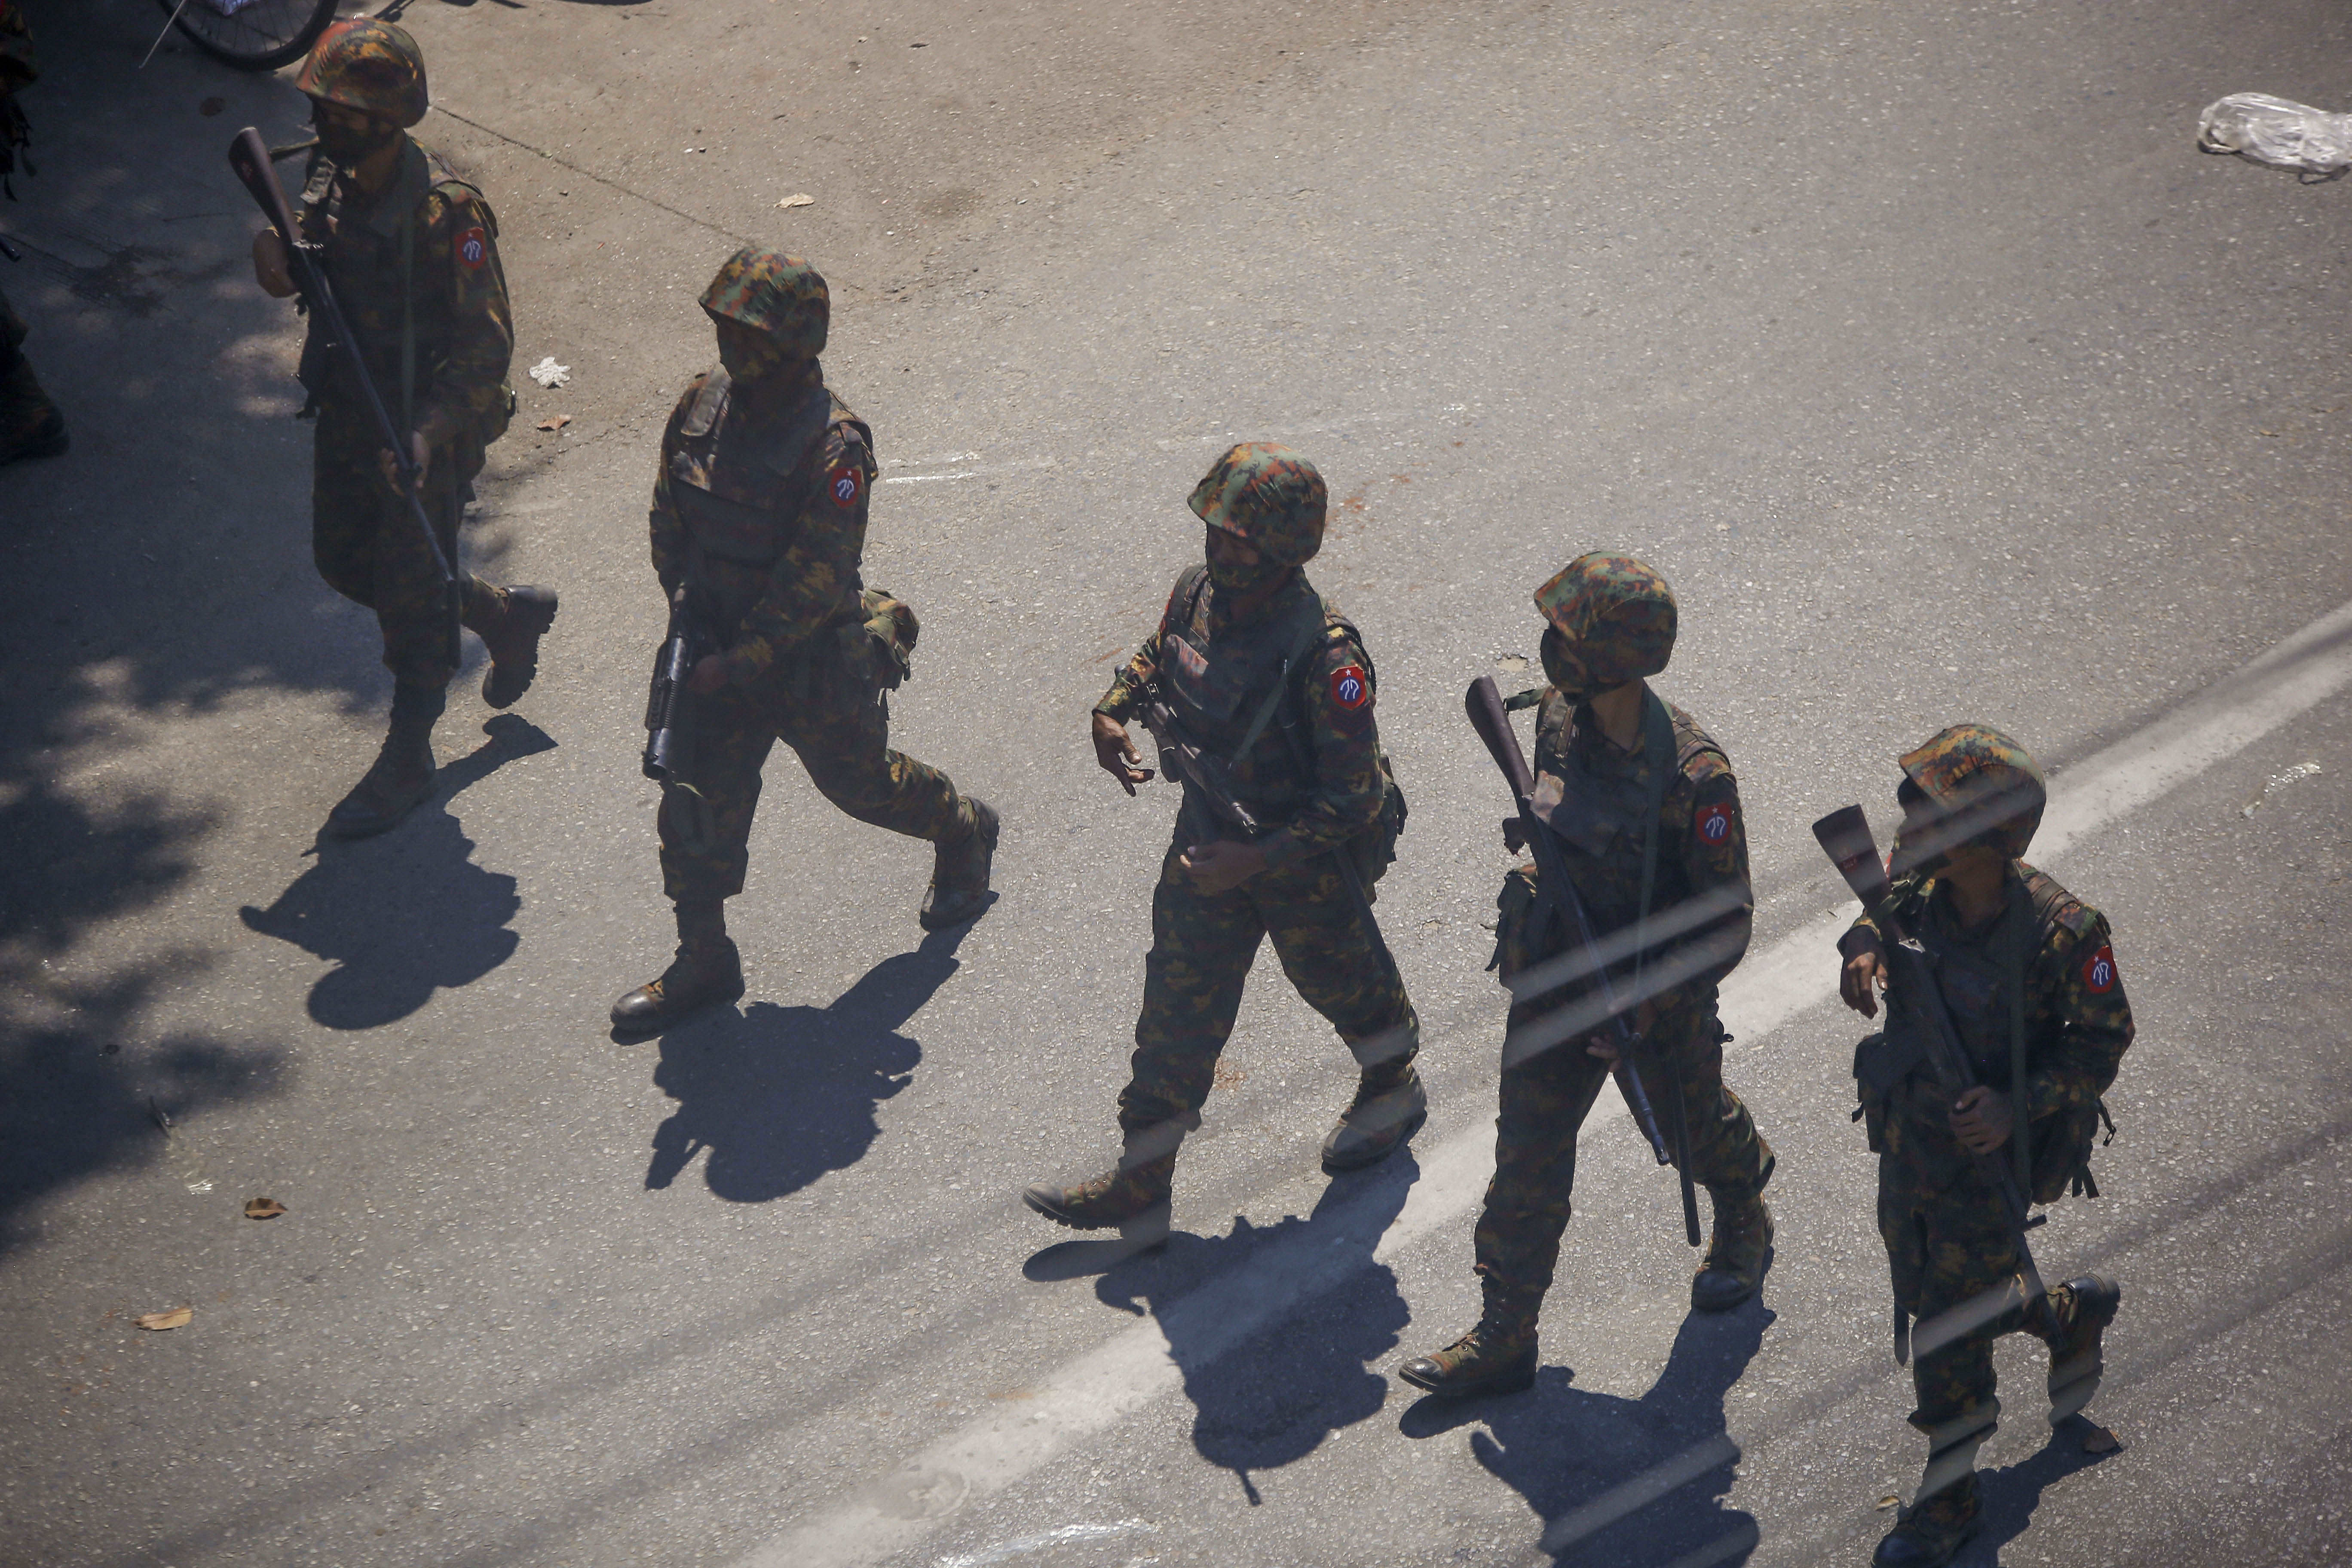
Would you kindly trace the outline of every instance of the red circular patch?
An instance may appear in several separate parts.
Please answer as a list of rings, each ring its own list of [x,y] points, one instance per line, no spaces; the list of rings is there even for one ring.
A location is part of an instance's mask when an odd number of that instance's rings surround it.
[[[1335,704],[1343,710],[1353,710],[1361,709],[1370,701],[1372,693],[1368,679],[1360,667],[1349,665],[1332,672],[1330,679],[1331,698]]]
[[[830,495],[837,506],[845,509],[855,506],[863,491],[865,478],[862,469],[854,464],[844,463],[836,466],[829,472],[827,483]]]
[[[2090,992],[2103,994],[2112,990],[2117,983],[2118,975],[2111,945],[2103,944],[2084,964],[2082,973],[2084,984]]]
[[[1718,802],[1705,808],[1694,817],[1694,832],[1702,842],[1711,847],[1720,847],[1728,842],[1732,832],[1734,815],[1732,808],[1727,803]]]
[[[459,258],[470,268],[478,268],[484,265],[488,257],[488,242],[486,231],[480,226],[463,230],[457,237],[457,248]]]

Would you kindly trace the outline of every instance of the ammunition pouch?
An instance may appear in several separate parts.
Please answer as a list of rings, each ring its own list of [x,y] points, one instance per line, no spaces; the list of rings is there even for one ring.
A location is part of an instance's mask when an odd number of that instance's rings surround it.
[[[2112,1142],[2116,1129],[2103,1100],[2089,1106],[2062,1110],[2036,1121],[2032,1129],[2032,1199],[2036,1204],[2048,1205],[2069,1194],[2095,1198],[2100,1194],[2089,1169],[2090,1157],[2102,1124],[2106,1128],[2106,1142]]]

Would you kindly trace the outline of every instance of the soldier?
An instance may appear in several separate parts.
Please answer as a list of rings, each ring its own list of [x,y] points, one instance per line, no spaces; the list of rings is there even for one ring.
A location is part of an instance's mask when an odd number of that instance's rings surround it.
[[[1928,1568],[1948,1563],[1975,1531],[1979,1509],[1973,1458],[1998,1417],[1992,1341],[2022,1328],[2050,1345],[2052,1425],[2080,1410],[2096,1389],[2103,1368],[2102,1334],[2119,1307],[2119,1287],[2095,1274],[2073,1279],[1933,1349],[1927,1319],[2013,1291],[2021,1264],[2000,1196],[1970,1158],[2007,1148],[2035,1203],[2053,1202],[2068,1189],[2096,1195],[2086,1165],[2106,1089],[2135,1032],[2103,916],[2021,858],[2042,816],[2045,791],[2041,769],[2017,742],[1985,725],[1948,728],[1900,760],[1902,825],[1890,857],[1897,919],[1932,957],[1947,1011],[1979,1082],[1950,1101],[1921,1065],[1923,1013],[1899,984],[1888,995],[1886,1028],[1857,1047],[1856,1068],[1870,1146],[1880,1156],[1878,1216],[1890,1263],[1897,1320],[1923,1319],[1913,1372],[1917,1405],[1908,1420],[1929,1437],[1930,1456],[1917,1495],[1874,1555],[1878,1568]],[[1841,940],[1843,999],[1871,1017],[1889,980],[1878,927],[1865,915]]]
[[[1724,1085],[1716,987],[1746,951],[1753,909],[1737,784],[1725,753],[1686,712],[1653,696],[1643,679],[1667,666],[1676,631],[1677,605],[1664,578],[1633,556],[1595,552],[1580,556],[1534,595],[1547,626],[1539,647],[1546,677],[1536,724],[1536,800],[1599,938],[1654,921],[1672,933],[1612,964],[1620,1003],[1648,1046],[1636,1070],[1663,1126],[1680,1090],[1693,1179],[1706,1186],[1714,1206],[1711,1241],[1690,1293],[1696,1310],[1723,1312],[1756,1293],[1768,1263],[1773,1226],[1761,1194],[1775,1159],[1741,1101]],[[1477,1325],[1447,1348],[1403,1365],[1404,1380],[1444,1396],[1511,1392],[1529,1386],[1538,1363],[1537,1322],[1568,1218],[1579,1130],[1620,1054],[1614,1037],[1580,1029],[1550,1044],[1539,1040],[1548,1016],[1590,996],[1590,976],[1539,994],[1520,994],[1510,1011],[1497,1127],[1496,1168],[1474,1238],[1486,1309]],[[1507,984],[1577,940],[1540,898],[1534,865],[1509,873],[1500,894],[1496,961]],[[1653,972],[1639,996],[1629,983],[1643,970]]]
[[[415,41],[398,26],[365,17],[334,24],[322,34],[295,83],[312,101],[317,137],[297,216],[308,242],[323,246],[323,265],[389,415],[407,437],[444,557],[455,567],[459,519],[488,444],[504,433],[515,405],[506,378],[513,341],[494,216],[480,192],[406,133],[427,110],[425,69]],[[358,383],[314,314],[299,372],[314,415],[313,543],[317,568],[331,588],[376,613],[394,687],[388,736],[375,763],[328,817],[327,833],[347,838],[383,833],[432,793],[435,764],[430,735],[459,663],[457,624],[479,635],[491,657],[481,696],[493,708],[511,706],[534,679],[539,642],[557,613],[558,595],[537,586],[499,587],[459,571],[455,610]],[[282,299],[296,292],[280,237],[267,228],[254,241],[255,275],[267,292]]]
[[[0,466],[18,459],[60,455],[68,448],[68,437],[63,416],[44,393],[21,347],[29,331],[0,290]],[[0,0],[0,184],[12,201],[16,197],[10,180],[18,148],[29,142],[29,132],[15,94],[38,78],[27,20],[13,0]]]
[[[698,607],[719,649],[696,664],[688,683],[695,740],[690,780],[666,781],[658,820],[665,891],[674,902],[680,945],[665,973],[614,1003],[612,1022],[625,1034],[657,1032],[698,1007],[740,997],[745,988],[738,951],[724,929],[723,900],[743,889],[748,840],[767,755],[779,738],[795,752],[823,795],[856,819],[933,843],[935,871],[918,919],[932,931],[965,923],[986,909],[999,814],[936,769],[888,748],[887,692],[908,672],[918,625],[906,605],[862,585],[860,568],[875,464],[870,430],[826,387],[819,360],[830,322],[826,282],[804,259],[746,247],[721,267],[699,302],[715,324],[720,365],[689,382],[667,425],[649,516],[653,565],[666,595]]]
[[[1213,818],[1200,784],[1191,780],[1153,897],[1153,932],[1129,1081],[1117,1102],[1124,1150],[1111,1169],[1075,1187],[1036,1183],[1023,1194],[1028,1206],[1066,1226],[1095,1228],[1132,1224],[1129,1235],[1164,1236],[1176,1152],[1185,1132],[1196,1127],[1261,938],[1270,937],[1286,974],[1310,1005],[1333,1024],[1360,1068],[1356,1094],[1321,1150],[1328,1170],[1358,1169],[1387,1156],[1426,1118],[1426,1099],[1413,1065],[1420,1028],[1401,976],[1371,923],[1368,889],[1391,861],[1406,809],[1377,734],[1373,668],[1355,627],[1308,583],[1301,568],[1320,549],[1328,499],[1324,480],[1307,459],[1278,445],[1249,443],[1228,450],[1191,494],[1190,507],[1206,524],[1206,561],[1180,574],[1157,628],[1092,711],[1097,763],[1129,792],[1150,777],[1125,727],[1149,702],[1165,704],[1166,723],[1202,752],[1262,831],[1253,837]]]

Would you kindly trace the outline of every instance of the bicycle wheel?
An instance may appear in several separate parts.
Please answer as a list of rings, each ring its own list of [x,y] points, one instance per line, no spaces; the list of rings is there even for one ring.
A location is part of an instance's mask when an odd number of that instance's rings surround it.
[[[166,13],[176,13],[176,28],[204,52],[229,65],[250,70],[273,69],[303,57],[336,15],[338,0],[157,0]]]

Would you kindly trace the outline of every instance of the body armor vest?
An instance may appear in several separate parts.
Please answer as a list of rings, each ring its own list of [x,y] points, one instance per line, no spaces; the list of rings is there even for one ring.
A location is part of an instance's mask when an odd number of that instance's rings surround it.
[[[689,576],[713,601],[713,616],[722,642],[729,642],[740,620],[765,591],[769,573],[793,545],[803,510],[819,478],[815,470],[829,428],[847,424],[870,448],[870,431],[820,383],[771,415],[751,418],[731,401],[731,379],[723,368],[711,372],[681,425],[665,461],[671,498],[690,544]],[[852,580],[844,596],[855,605],[861,584]]]
[[[1927,953],[1953,1027],[1979,1082],[1998,1085],[2010,1082],[2012,1017],[2011,987],[2024,984],[2024,971],[2049,937],[2056,899],[2054,891],[2045,900],[2028,897],[2022,889],[2013,889],[2008,909],[1979,942],[1964,942],[1944,932],[1934,912],[1925,910],[1911,922],[1911,932]],[[1903,1054],[1899,1059],[1924,1060],[1929,1024],[1898,992],[1891,994],[1886,1031],[1890,1047]]]
[[[1205,568],[1195,567],[1192,580],[1174,595],[1181,606],[1163,628],[1160,666],[1163,691],[1189,737],[1227,762],[1238,794],[1253,807],[1285,805],[1310,784],[1277,728],[1296,723],[1296,714],[1278,710],[1244,757],[1234,754],[1283,673],[1286,660],[1304,659],[1319,644],[1328,617],[1324,601],[1301,575],[1259,621],[1244,627],[1220,626],[1213,639],[1193,626],[1207,580]]]
[[[1642,775],[1592,768],[1584,748],[1571,743],[1572,708],[1552,737],[1538,735],[1534,808],[1562,844],[1563,858],[1598,933],[1633,924],[1637,920],[1650,789]],[[1664,838],[1663,823],[1650,907],[1654,914],[1683,900],[1690,893],[1676,847]],[[1679,734],[1660,794],[1661,802],[1704,745],[1693,736]]]

